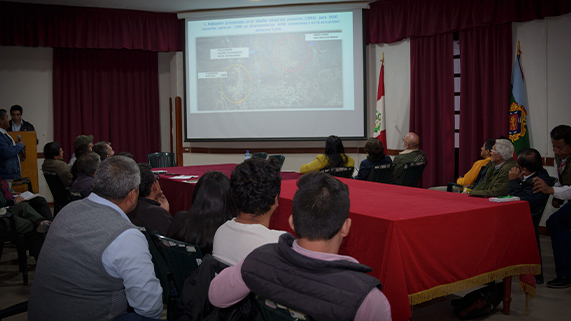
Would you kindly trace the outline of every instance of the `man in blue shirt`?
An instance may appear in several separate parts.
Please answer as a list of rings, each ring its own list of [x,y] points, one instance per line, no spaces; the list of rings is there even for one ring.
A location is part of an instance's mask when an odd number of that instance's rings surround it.
[[[154,269],[146,238],[129,220],[126,214],[135,208],[139,194],[140,174],[137,164],[131,159],[120,156],[108,158],[96,171],[93,191],[87,198],[72,202],[62,209],[51,226],[40,255],[29,300],[29,320],[149,320],[158,319],[162,313],[162,289],[158,280],[155,276]],[[129,307],[133,308],[134,312],[128,313]]]

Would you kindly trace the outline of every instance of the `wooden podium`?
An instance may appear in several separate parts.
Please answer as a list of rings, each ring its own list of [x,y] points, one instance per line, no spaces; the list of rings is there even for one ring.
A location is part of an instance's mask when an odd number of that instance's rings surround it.
[[[38,177],[37,152],[37,139],[35,131],[19,131],[15,132],[7,132],[14,140],[14,141],[18,142],[17,136],[20,135],[23,143],[26,147],[26,157],[25,161],[20,161],[21,169],[21,177],[28,177],[32,184],[33,191],[37,193],[39,192]],[[15,187],[14,189],[19,192],[28,191],[27,185],[23,184]]]

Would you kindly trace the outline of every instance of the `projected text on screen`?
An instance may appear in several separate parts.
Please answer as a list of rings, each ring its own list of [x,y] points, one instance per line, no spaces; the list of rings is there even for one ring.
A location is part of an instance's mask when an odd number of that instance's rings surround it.
[[[188,35],[195,38],[187,43],[189,52],[195,55],[189,55],[189,80],[190,89],[193,93],[189,108],[191,113],[234,112],[238,111],[339,110],[354,110],[353,65],[353,48],[352,13],[315,14],[262,17],[188,22]]]

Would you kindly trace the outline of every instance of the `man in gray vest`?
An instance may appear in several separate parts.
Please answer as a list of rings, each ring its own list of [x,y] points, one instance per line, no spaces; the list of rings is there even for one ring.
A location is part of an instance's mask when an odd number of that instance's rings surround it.
[[[155,276],[147,241],[144,236],[129,220],[126,214],[135,208],[139,194],[140,174],[138,166],[132,159],[120,156],[107,159],[97,170],[93,190],[89,197],[69,204],[60,211],[50,228],[40,255],[29,300],[29,320],[147,320],[151,318],[158,319],[162,312],[162,289],[158,280]],[[128,313],[129,306],[133,308],[134,312]]]
[[[297,184],[299,188],[294,197],[289,224],[295,231],[298,238],[288,233],[281,235],[277,244],[266,244],[256,249],[233,267],[226,268],[211,282],[209,290],[209,300],[215,306],[221,308],[227,307],[241,300],[252,291],[266,298],[308,315],[314,320],[351,320],[360,321],[367,320],[388,321],[392,319],[388,300],[380,290],[381,286],[379,280],[367,274],[372,269],[357,262],[354,258],[337,254],[343,238],[348,235],[352,220],[348,218],[350,204],[348,187],[334,177],[322,172],[310,172],[301,177]]]

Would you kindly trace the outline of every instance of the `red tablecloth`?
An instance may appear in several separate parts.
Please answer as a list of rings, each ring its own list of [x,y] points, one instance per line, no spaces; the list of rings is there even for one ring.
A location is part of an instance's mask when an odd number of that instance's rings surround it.
[[[522,201],[502,203],[494,203],[486,199],[470,197],[466,195],[346,179],[340,179],[349,186],[351,203],[350,216],[352,223],[350,234],[344,239],[339,254],[349,255],[374,269],[371,274],[381,280],[384,293],[391,304],[393,321],[408,320],[411,316],[410,305],[453,293],[508,276],[529,273],[538,274],[540,261],[528,204]],[[292,211],[292,199],[297,188],[294,181],[282,181],[279,207],[272,217],[271,228],[291,231],[287,220]]]
[[[169,202],[170,208],[170,212],[173,216],[176,212],[189,210],[192,204],[192,195],[196,183],[188,183],[187,180],[173,179],[173,176],[162,174],[161,173],[159,182],[163,191]],[[223,172],[225,174],[230,177],[232,171],[237,164],[218,164],[214,165],[205,165],[180,167],[158,168],[152,170],[165,170],[169,174],[173,173],[183,175],[197,175],[200,177],[189,179],[194,181],[198,180],[202,175],[211,170]],[[299,173],[289,172],[282,172],[281,174],[282,180],[296,180],[300,175]]]

